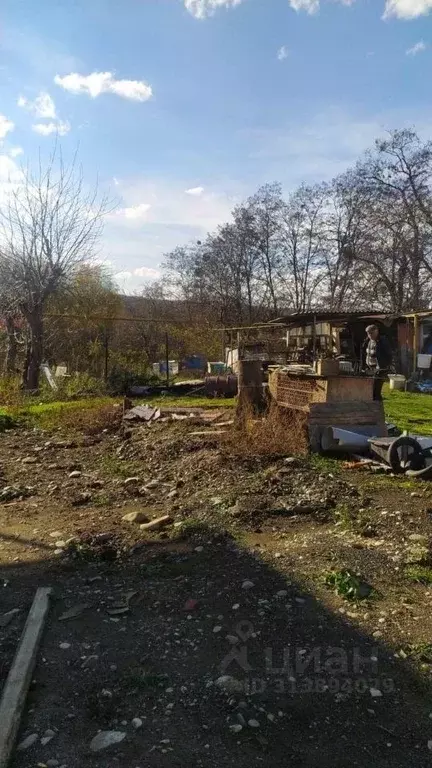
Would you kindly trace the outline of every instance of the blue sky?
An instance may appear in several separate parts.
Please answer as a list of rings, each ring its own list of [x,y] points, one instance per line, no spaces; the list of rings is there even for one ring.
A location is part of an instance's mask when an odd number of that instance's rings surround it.
[[[432,52],[432,0],[120,0],[2,0],[0,15],[0,185],[18,173],[19,164],[49,153],[57,133],[66,157],[78,148],[87,184],[91,185],[98,176],[100,187],[118,200],[118,210],[107,218],[101,252],[124,290],[139,290],[144,280],[157,276],[164,251],[195,238],[226,220],[233,205],[267,181],[280,180],[287,192],[302,181],[324,180],[345,169],[374,139],[389,128],[415,125],[423,136],[432,138],[432,110],[430,92]]]

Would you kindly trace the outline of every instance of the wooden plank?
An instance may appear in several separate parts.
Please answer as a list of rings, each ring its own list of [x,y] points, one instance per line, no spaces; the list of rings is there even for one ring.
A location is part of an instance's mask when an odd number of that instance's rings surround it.
[[[0,741],[0,768],[7,768],[20,724],[21,717],[36,660],[37,653],[49,607],[49,598],[52,592],[51,588],[39,588],[36,592],[19,644],[15,657],[4,687],[0,707],[0,722],[1,726]]]

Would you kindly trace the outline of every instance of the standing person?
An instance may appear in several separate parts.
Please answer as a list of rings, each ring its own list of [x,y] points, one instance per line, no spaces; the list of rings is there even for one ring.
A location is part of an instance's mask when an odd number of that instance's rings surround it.
[[[366,329],[367,337],[364,347],[366,354],[366,365],[368,369],[372,371],[374,375],[373,394],[373,399],[378,401],[382,400],[382,391],[383,385],[387,378],[390,367],[392,363],[392,353],[390,345],[386,337],[381,335],[376,325],[369,325]]]

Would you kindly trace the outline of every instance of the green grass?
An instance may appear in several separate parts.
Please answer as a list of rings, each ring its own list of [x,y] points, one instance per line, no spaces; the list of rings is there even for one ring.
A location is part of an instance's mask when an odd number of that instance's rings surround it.
[[[432,568],[426,566],[418,565],[413,565],[406,568],[405,571],[405,576],[411,581],[422,584],[427,586],[432,585]]]
[[[371,596],[373,592],[373,588],[349,570],[335,570],[324,574],[324,582],[328,587],[333,588],[338,595],[349,601],[358,601],[363,600]]]
[[[18,422],[47,429],[54,428],[61,425],[64,416],[71,415],[75,412],[92,411],[97,411],[103,408],[122,403],[122,398],[116,398],[104,396],[65,401],[39,402],[29,402],[19,406],[7,406],[0,408],[0,422],[3,417],[9,417]],[[163,397],[156,397],[150,396],[141,400],[134,401],[134,404],[150,404],[155,407],[185,407],[208,408],[233,407],[236,403],[236,398],[224,399],[219,399],[189,396],[185,397],[177,397],[168,395]]]
[[[387,420],[396,424],[400,429],[419,434],[432,436],[432,396],[426,394],[394,391],[390,391],[388,385],[383,389],[385,413]],[[417,419],[421,423],[411,424],[407,423],[409,419]]]

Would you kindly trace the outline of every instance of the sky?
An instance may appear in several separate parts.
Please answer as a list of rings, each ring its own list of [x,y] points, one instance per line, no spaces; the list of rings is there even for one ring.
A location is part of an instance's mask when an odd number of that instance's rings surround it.
[[[379,136],[391,128],[414,126],[424,138],[432,138],[431,66],[432,62],[432,0],[40,0],[2,0],[0,8],[0,189],[19,178],[19,167],[47,158],[57,140],[66,159],[77,151],[88,189],[97,183],[101,193],[107,194],[116,206],[106,219],[98,257],[107,264],[123,292],[139,292],[146,281],[159,278],[163,254],[176,246],[199,239],[228,219],[233,206],[266,182],[279,181],[287,194],[300,183],[325,180],[346,169]]]

